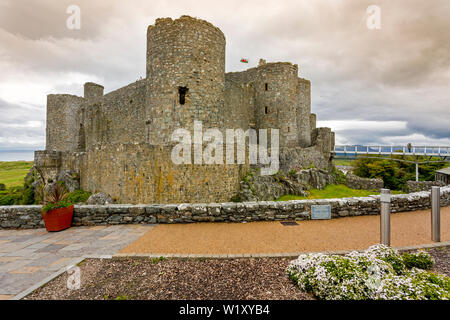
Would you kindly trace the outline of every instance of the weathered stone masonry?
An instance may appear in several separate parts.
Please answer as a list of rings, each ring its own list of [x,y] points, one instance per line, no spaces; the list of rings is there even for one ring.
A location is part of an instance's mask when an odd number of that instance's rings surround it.
[[[233,165],[174,165],[169,157],[174,144],[170,139],[174,129],[183,128],[192,132],[194,121],[202,121],[204,130],[209,128],[228,129],[259,129],[274,128],[280,130],[280,169],[287,171],[294,167],[314,167],[325,170],[330,169],[335,134],[328,128],[316,128],[316,117],[311,112],[311,82],[298,77],[298,66],[286,62],[272,63],[260,62],[259,66],[243,72],[225,73],[225,37],[222,31],[208,22],[186,16],[177,19],[157,19],[154,25],[148,27],[147,38],[146,78],[104,95],[103,86],[93,83],[86,83],[84,87],[84,97],[69,95],[49,95],[47,101],[47,137],[46,150],[35,152],[35,164],[47,179],[54,180],[60,171],[68,170],[79,174],[81,188],[94,192],[106,192],[120,203],[159,203],[228,201],[239,192],[241,179],[250,168],[249,164]]]
[[[97,206],[91,205],[75,206],[73,226],[85,226],[111,224],[164,223],[217,222],[265,221],[292,220],[309,220],[311,216],[311,205],[331,205],[332,218],[366,215],[377,215],[380,211],[380,205],[379,196],[371,196],[367,197],[313,200],[300,200],[280,202],[269,201],[255,202],[231,203],[187,204],[120,205],[113,205]],[[0,228],[38,228],[44,226],[41,216],[41,206],[1,206],[0,211]],[[409,194],[391,196],[391,212],[412,211],[431,208],[430,192],[420,192]],[[441,206],[450,205],[450,187],[442,187],[441,192]]]

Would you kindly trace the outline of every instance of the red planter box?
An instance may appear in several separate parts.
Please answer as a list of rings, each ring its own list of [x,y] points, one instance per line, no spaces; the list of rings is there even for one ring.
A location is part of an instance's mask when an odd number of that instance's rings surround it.
[[[43,218],[47,231],[51,232],[60,231],[65,229],[70,228],[72,221],[74,206],[75,205],[71,205],[73,206],[51,210],[46,213],[42,213]]]

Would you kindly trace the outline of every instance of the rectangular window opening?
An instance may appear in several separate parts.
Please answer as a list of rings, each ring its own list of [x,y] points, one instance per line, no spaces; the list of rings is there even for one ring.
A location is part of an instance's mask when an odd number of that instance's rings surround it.
[[[268,83],[265,83],[265,91],[268,91]]]
[[[268,106],[265,106],[265,113],[267,116],[268,112]]]
[[[186,87],[179,87],[179,103],[182,105],[184,105],[186,100],[185,101],[186,95],[189,89]]]

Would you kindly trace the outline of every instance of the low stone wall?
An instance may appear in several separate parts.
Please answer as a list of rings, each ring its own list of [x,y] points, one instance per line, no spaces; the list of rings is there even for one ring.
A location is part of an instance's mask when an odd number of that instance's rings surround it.
[[[431,190],[432,186],[437,186],[441,187],[445,186],[445,183],[441,181],[407,181],[407,184],[406,182],[408,192],[412,192],[429,191]]]
[[[348,187],[353,189],[370,190],[378,190],[384,187],[384,183],[382,179],[375,179],[365,178],[359,177],[351,173],[348,173],[347,178],[347,185]]]
[[[190,204],[110,205],[99,206],[91,205],[75,206],[73,226],[86,226],[110,224],[166,223],[217,222],[265,221],[284,220],[307,220],[311,218],[311,205],[331,205],[332,218],[349,216],[372,215],[379,214],[380,208],[379,196],[370,196],[368,197],[310,200],[299,200],[280,202],[269,201],[255,202],[230,203]],[[1,206],[0,211],[0,228],[37,228],[44,227],[41,216],[41,206]],[[391,212],[411,211],[431,208],[430,192],[420,192],[409,194],[391,196]],[[441,206],[450,205],[450,186],[441,188]]]

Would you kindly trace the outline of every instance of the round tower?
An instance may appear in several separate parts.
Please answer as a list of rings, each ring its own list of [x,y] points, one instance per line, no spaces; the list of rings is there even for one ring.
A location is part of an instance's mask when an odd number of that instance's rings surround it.
[[[149,26],[147,33],[147,79],[148,83],[146,120],[148,142],[153,145],[169,145],[173,131],[178,128],[184,128],[192,132],[194,121],[202,121],[204,129],[213,127],[222,128],[223,124],[223,114],[225,82],[225,36],[218,28],[205,21],[187,16],[183,16],[175,20],[169,18],[157,19],[154,25]]]
[[[297,120],[299,116],[298,85],[298,66],[290,63],[278,62],[280,63],[271,63],[261,64],[257,69],[257,74],[254,85],[256,93],[255,110],[255,116],[258,128],[263,129],[268,128],[279,129],[280,147],[294,147],[300,145],[298,137],[299,129]]]

